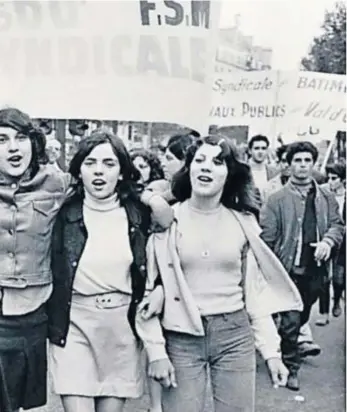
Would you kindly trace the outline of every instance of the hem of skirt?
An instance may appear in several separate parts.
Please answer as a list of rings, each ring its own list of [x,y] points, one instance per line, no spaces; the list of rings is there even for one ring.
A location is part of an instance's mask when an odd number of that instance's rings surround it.
[[[97,385],[88,388],[84,387],[76,387],[74,381],[74,385],[69,385],[62,387],[53,387],[54,393],[60,396],[73,396],[96,397],[108,397],[127,398],[136,399],[141,398],[144,394],[145,390],[143,385],[139,388],[129,387],[120,389],[120,385],[118,385],[118,389],[115,389],[115,385],[110,386],[101,388],[99,390],[95,389]]]

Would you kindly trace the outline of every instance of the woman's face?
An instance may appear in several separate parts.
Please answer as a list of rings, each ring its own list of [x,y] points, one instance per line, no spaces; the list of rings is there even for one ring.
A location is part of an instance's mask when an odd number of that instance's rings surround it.
[[[59,141],[51,141],[53,142],[49,142],[46,146],[46,152],[50,163],[55,163],[60,158],[61,154],[61,145]]]
[[[145,159],[142,156],[138,156],[134,158],[133,162],[136,168],[137,168],[141,175],[141,179],[142,183],[146,183],[149,181],[151,169],[150,170],[150,166]]]
[[[224,160],[220,160],[218,157],[222,151],[221,147],[217,145],[204,144],[197,150],[190,167],[190,178],[192,189],[192,194],[201,197],[208,197],[221,196],[228,174],[228,170]]]
[[[162,161],[162,166],[164,173],[166,181],[167,180],[171,181],[174,175],[182,168],[184,164],[184,160],[180,160],[168,149],[166,149],[165,153],[161,161]]]
[[[0,172],[10,177],[20,177],[25,173],[29,166],[32,158],[32,146],[29,137],[16,131],[17,130],[7,127],[0,127]]]
[[[340,189],[344,186],[344,182],[342,180],[337,174],[333,173],[328,173],[328,180],[329,186],[331,191],[336,191]]]
[[[118,158],[114,152],[110,143],[104,143],[95,147],[84,160],[81,166],[81,170],[80,172],[85,191],[91,196],[97,199],[105,199],[113,195],[120,176],[120,166]]]

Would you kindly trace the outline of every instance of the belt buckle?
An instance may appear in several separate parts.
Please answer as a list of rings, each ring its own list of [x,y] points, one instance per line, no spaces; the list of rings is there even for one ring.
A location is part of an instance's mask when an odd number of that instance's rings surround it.
[[[106,309],[112,307],[112,299],[109,295],[109,297],[107,297],[103,295],[99,295],[97,296],[96,297],[96,307],[99,309]]]

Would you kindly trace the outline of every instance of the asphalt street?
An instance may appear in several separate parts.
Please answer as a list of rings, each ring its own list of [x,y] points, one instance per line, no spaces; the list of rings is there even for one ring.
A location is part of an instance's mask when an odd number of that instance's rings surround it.
[[[266,369],[262,361],[258,360],[257,387],[257,397],[256,412],[342,412],[346,411],[345,400],[346,388],[345,379],[345,342],[346,338],[345,325],[345,319],[343,315],[339,318],[331,318],[330,324],[324,327],[315,326],[314,322],[317,316],[317,308],[314,308],[311,321],[315,339],[322,348],[322,354],[315,358],[308,358],[304,361],[300,375],[301,385],[301,392],[292,392],[285,388],[273,389],[270,382]],[[34,412],[63,412],[58,398],[50,392],[48,404],[43,408],[35,409]],[[127,404],[126,412],[144,412],[148,410],[148,396],[144,396],[141,400]],[[212,412],[212,408],[207,401],[205,412]]]

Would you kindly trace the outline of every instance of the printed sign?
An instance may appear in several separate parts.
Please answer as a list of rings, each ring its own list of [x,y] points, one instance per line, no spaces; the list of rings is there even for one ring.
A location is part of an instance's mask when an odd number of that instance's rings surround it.
[[[141,1],[135,0],[99,1],[9,1],[0,3],[0,106],[13,105],[27,112],[33,117],[50,118],[95,118],[105,120],[112,119],[179,123],[198,130],[207,129],[209,107],[211,96],[211,75],[214,61],[219,19],[219,1]]]
[[[346,129],[346,109],[345,105],[346,91],[346,76],[326,74],[311,72],[262,71],[258,72],[233,73],[217,76],[212,84],[213,97],[210,112],[210,123],[221,126],[234,125],[248,125],[254,128],[281,131],[286,131],[295,127],[299,128],[312,126],[336,131]]]

